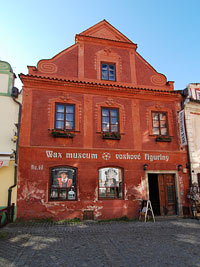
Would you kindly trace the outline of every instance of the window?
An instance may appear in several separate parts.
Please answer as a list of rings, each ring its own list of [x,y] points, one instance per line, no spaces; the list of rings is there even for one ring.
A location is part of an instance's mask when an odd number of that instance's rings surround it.
[[[174,203],[175,199],[174,201],[174,186],[172,185],[167,185],[167,189],[168,203]]]
[[[56,104],[56,112],[55,117],[56,115],[55,122],[55,127],[56,129],[67,130],[74,130],[74,105],[72,104],[62,104],[58,103],[60,104]]]
[[[58,200],[62,201],[67,200],[76,200],[76,168],[66,167],[56,167],[51,169],[50,176],[50,200]]]
[[[152,112],[152,127],[153,135],[159,135],[164,136],[168,135],[167,118],[167,114],[164,112]]]
[[[196,90],[196,94],[197,100],[200,100],[200,90]]]
[[[108,168],[103,168],[99,169],[99,199],[122,199],[123,197],[123,186],[122,171],[120,168],[106,167]]]
[[[116,80],[115,69],[115,64],[111,64],[103,63],[101,65],[101,79],[104,80],[114,81]]]
[[[105,132],[119,132],[119,122],[118,109],[114,108],[104,108],[103,106],[102,111],[102,131]]]

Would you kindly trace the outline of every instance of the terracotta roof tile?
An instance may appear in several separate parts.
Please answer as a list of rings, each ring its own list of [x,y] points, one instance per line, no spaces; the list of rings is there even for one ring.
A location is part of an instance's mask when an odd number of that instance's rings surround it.
[[[27,75],[21,73],[19,74],[20,80],[23,75],[25,77],[36,78],[48,80],[60,81],[65,82],[81,84],[93,85],[107,87],[112,87],[121,89],[138,90],[150,91],[159,92],[168,93],[177,94],[181,94],[182,91],[178,90],[174,90],[174,91],[167,90],[153,89],[137,87],[121,85],[117,84],[99,83],[98,82],[82,81],[71,79],[73,80],[67,79],[58,78],[42,76],[34,75],[27,74]]]

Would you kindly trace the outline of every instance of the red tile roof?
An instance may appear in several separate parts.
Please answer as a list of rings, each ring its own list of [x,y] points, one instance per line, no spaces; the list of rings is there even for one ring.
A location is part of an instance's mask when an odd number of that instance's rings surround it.
[[[113,84],[105,83],[106,82],[100,83],[91,81],[86,81],[74,80],[51,77],[42,76],[34,75],[27,74],[27,75],[20,73],[19,76],[22,81],[23,77],[27,77],[35,79],[42,79],[56,81],[72,83],[82,85],[80,84],[85,85],[101,87],[109,87],[108,89],[120,90],[124,90],[125,89],[130,92],[134,90],[141,91],[149,91],[166,93],[173,94],[181,94],[182,90],[172,90],[174,91],[169,90],[165,90],[155,89],[145,88],[130,86],[121,85],[117,84]]]

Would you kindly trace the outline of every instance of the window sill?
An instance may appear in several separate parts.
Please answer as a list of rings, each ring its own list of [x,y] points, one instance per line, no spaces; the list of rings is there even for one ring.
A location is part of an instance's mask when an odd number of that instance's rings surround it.
[[[157,141],[155,142],[171,142],[172,141],[172,137],[166,136],[157,136],[155,140]]]
[[[116,82],[116,80],[111,80],[101,79],[102,82]]]

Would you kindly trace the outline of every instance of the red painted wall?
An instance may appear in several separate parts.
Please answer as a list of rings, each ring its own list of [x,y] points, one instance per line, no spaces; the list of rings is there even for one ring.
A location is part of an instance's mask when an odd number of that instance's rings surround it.
[[[147,172],[154,172],[163,173],[171,171],[176,177],[176,188],[180,214],[183,207],[188,206],[186,196],[189,182],[188,173],[185,167],[187,162],[187,153],[185,149],[180,147],[178,119],[178,113],[181,109],[181,95],[173,91],[173,83],[167,83],[165,76],[158,73],[137,54],[135,44],[124,40],[124,37],[104,21],[99,26],[105,26],[105,31],[110,32],[107,39],[92,36],[97,32],[96,25],[94,33],[90,31],[76,40],[76,44],[70,48],[65,50],[49,60],[43,60],[39,62],[37,67],[29,67],[29,75],[20,75],[23,85],[23,102],[19,154],[18,195],[18,217],[30,218],[41,217],[50,217],[54,219],[67,219],[77,217],[82,219],[85,210],[92,210],[96,219],[102,219],[126,216],[133,218],[138,216],[139,204],[138,198],[146,198],[148,194],[148,185]],[[50,175],[50,169],[57,166],[69,166],[77,168],[77,199],[73,201],[55,201],[49,200]],[[122,200],[98,200],[98,171],[100,167],[120,167],[123,172],[123,188],[124,194]],[[54,138],[51,134],[54,124],[55,103],[74,103],[76,112],[74,138]],[[102,140],[101,125],[101,107],[118,107],[120,115],[120,140]],[[169,124],[169,134],[172,142],[156,142],[156,137],[152,135],[151,111],[167,111]],[[98,77],[98,70],[101,59],[105,60],[106,55],[116,61],[119,80],[115,82],[101,81]],[[66,153],[82,153],[82,158],[66,158]],[[169,160],[151,160],[150,155],[157,156],[162,155]],[[139,159],[125,159],[126,155],[140,155]],[[98,156],[94,160],[86,157],[87,153],[93,153]],[[108,38],[114,38],[113,32],[124,41],[111,40]],[[48,157],[46,151],[56,152],[55,157]],[[184,167],[184,171],[178,172],[176,167],[180,164]],[[105,152],[110,154],[109,160],[102,157]],[[148,163],[148,170],[144,171],[143,165]],[[146,88],[139,86],[146,84]],[[74,76],[78,79],[73,81]]]

